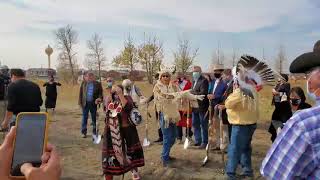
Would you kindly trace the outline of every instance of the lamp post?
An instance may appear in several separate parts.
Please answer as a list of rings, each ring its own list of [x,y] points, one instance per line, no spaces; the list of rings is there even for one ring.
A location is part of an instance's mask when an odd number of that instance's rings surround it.
[[[53,50],[50,46],[49,44],[48,46],[45,50],[46,55],[47,53],[48,59],[48,68],[51,69],[51,61],[50,57],[53,52]]]

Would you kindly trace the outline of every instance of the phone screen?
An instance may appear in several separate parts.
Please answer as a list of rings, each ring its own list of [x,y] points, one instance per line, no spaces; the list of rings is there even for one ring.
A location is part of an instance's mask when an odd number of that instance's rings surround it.
[[[25,163],[31,163],[35,167],[39,167],[41,164],[41,157],[43,153],[44,142],[46,128],[46,124],[47,116],[44,114],[22,114],[18,116],[19,120],[18,120],[14,150],[13,159],[11,167],[11,176],[23,176],[19,168]]]

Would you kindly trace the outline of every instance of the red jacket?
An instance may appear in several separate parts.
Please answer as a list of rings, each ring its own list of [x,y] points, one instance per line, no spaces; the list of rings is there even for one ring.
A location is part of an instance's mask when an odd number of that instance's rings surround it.
[[[190,107],[189,113],[188,124],[187,122],[187,112],[185,111],[179,111],[180,116],[180,120],[181,121],[177,122],[177,126],[187,127],[187,124],[189,128],[190,127],[192,127],[192,120],[191,113],[192,115],[192,110]],[[179,84],[180,89],[181,91],[185,91],[191,89],[192,87],[192,83],[188,80],[183,80],[183,82]]]

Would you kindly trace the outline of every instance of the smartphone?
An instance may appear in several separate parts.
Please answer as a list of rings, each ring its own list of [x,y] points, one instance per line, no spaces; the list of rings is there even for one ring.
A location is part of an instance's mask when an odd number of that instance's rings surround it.
[[[18,114],[16,120],[16,135],[14,143],[14,152],[11,167],[11,171],[10,173],[11,177],[20,178],[24,178],[24,176],[20,170],[21,166],[25,163],[31,163],[35,167],[40,167],[41,163],[41,157],[45,149],[47,142],[48,117],[48,114],[43,112],[24,112]]]

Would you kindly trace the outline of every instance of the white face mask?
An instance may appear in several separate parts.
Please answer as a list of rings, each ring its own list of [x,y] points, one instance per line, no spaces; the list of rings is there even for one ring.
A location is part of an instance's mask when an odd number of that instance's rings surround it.
[[[309,89],[309,82],[308,84],[310,77],[307,81],[307,93],[309,97],[311,100],[316,101],[317,97],[315,93],[316,92],[320,89],[318,87],[314,92],[310,92]]]

